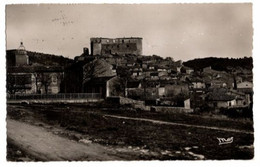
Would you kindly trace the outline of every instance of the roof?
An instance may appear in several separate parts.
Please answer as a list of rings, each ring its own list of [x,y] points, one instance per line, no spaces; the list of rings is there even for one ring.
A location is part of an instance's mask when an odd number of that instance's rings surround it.
[[[171,68],[166,65],[160,64],[158,64],[154,66],[158,69],[169,69]]]
[[[23,44],[23,42],[20,42],[20,46],[19,46],[18,50],[26,50]]]
[[[237,91],[238,90],[233,90],[231,89],[227,92],[230,93],[243,96],[245,95],[245,93]]]
[[[203,80],[201,78],[195,77],[197,78],[191,78],[190,80],[193,84],[195,82],[196,83],[200,82],[203,83]]]
[[[168,85],[174,85],[176,87],[181,87],[179,86],[188,87],[188,84],[187,83],[174,80],[161,80],[160,83],[160,87],[164,87]]]
[[[191,77],[193,78],[189,77],[185,77],[187,78],[185,80],[190,83],[195,83],[193,82],[198,83],[199,82],[204,83],[202,79],[198,77]]]
[[[228,89],[226,88],[209,88],[209,92],[211,92],[215,94],[219,94],[220,93],[224,94],[228,92]]]
[[[230,101],[235,99],[235,96],[225,94],[221,93],[216,93],[210,92],[208,95],[208,100],[213,101]]]
[[[240,83],[236,83],[239,85],[246,84],[253,84],[253,83],[248,81],[244,81]]]
[[[214,83],[226,83],[224,80],[220,79],[213,79],[209,82]]]
[[[117,75],[115,73],[112,69],[114,67],[109,63],[104,60],[100,59],[96,59],[88,63],[83,66],[83,70],[84,78],[88,78],[95,77],[93,78],[104,77],[109,77]]]
[[[243,98],[239,97],[237,97],[236,100],[245,100]]]

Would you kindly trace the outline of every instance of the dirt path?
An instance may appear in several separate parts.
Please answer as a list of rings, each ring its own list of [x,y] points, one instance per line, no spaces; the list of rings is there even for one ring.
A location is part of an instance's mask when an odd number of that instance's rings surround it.
[[[71,161],[84,160],[84,161],[89,160],[120,160],[120,158],[115,156],[116,155],[111,155],[110,151],[105,148],[105,147],[95,143],[84,144],[61,137],[53,134],[42,127],[39,127],[28,124],[10,119],[7,119],[7,133],[8,141],[17,146],[23,151],[39,160],[44,161],[62,161],[67,160]]]
[[[179,126],[190,127],[206,129],[215,130],[230,132],[240,133],[251,134],[255,134],[252,132],[243,130],[233,129],[226,128],[214,127],[206,126],[196,125],[180,123],[176,123],[163,121],[156,120],[143,118],[125,117],[124,116],[110,115],[107,114],[103,116],[105,117],[109,117],[128,120],[142,121],[149,122],[157,124],[172,125]]]

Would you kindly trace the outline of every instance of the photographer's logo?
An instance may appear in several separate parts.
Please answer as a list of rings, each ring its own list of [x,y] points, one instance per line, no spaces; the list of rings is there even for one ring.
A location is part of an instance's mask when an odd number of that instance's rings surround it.
[[[231,137],[226,139],[224,138],[217,138],[219,142],[219,145],[232,143],[233,141],[233,137]]]

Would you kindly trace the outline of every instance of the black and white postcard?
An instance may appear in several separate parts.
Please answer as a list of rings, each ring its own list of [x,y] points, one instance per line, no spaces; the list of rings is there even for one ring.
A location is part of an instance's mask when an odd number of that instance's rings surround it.
[[[34,162],[73,161],[77,162],[102,161],[169,161],[173,162],[181,160],[197,161],[212,160],[253,160],[255,156],[255,142],[254,123],[258,120],[254,118],[255,111],[254,84],[253,63],[253,3],[248,2],[226,3],[163,3],[122,4],[118,3],[96,4],[92,3],[58,4],[26,4],[18,3],[5,5],[5,28],[6,38],[5,57],[6,77],[5,86],[6,108],[6,162]]]

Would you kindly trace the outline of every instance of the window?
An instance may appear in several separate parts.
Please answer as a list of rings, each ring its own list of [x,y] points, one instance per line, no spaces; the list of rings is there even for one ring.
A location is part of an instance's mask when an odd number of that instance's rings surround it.
[[[52,78],[52,82],[53,84],[57,84],[57,76],[53,75]]]

